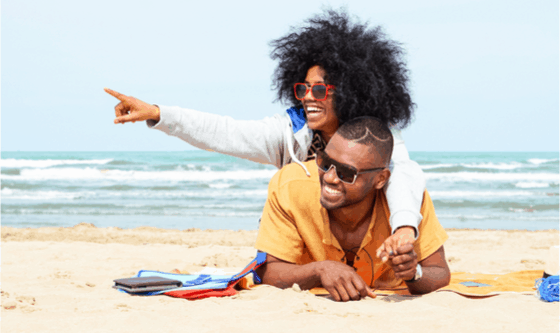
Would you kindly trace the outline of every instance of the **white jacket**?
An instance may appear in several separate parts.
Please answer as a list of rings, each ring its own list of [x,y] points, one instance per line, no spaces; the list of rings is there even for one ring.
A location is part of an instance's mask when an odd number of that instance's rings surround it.
[[[300,161],[305,161],[314,134],[307,126],[302,111],[297,112],[295,108],[287,110],[287,114],[279,114],[259,120],[241,121],[228,117],[177,107],[159,106],[160,110],[160,122],[147,120],[148,127],[160,130],[169,135],[177,137],[198,148],[217,152],[246,159],[263,164],[271,164],[279,168],[292,162],[302,165]],[[400,131],[393,128],[394,146],[391,162],[391,175],[385,188],[388,203],[391,214],[390,221],[393,231],[402,226],[413,226],[418,236],[417,228],[422,218],[420,212],[425,186],[424,174],[418,164],[410,159]]]

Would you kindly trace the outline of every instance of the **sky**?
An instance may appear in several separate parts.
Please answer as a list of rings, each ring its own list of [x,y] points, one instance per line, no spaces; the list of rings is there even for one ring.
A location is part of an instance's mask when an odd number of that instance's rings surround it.
[[[505,0],[501,1],[448,0],[406,1],[367,0],[361,1],[137,1],[2,0],[1,12],[1,151],[180,151],[197,149],[180,140],[147,128],[144,123],[113,125],[114,106],[119,102],[102,90],[107,87],[153,104],[179,106],[241,119],[259,119],[284,112],[288,106],[275,101],[275,92],[271,90],[271,79],[276,63],[270,59],[270,41],[288,33],[291,26],[297,26],[326,7],[339,8],[346,5],[348,12],[373,26],[381,25],[389,37],[402,43],[410,72],[412,97],[416,105],[414,122],[402,132],[408,151],[559,151],[559,4],[558,0],[528,1]]]

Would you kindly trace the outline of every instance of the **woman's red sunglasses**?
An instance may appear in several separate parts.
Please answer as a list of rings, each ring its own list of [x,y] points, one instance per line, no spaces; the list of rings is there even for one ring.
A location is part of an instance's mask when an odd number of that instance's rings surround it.
[[[323,101],[327,99],[328,95],[329,89],[335,89],[335,86],[331,85],[327,85],[323,83],[313,83],[310,87],[304,83],[295,83],[294,86],[295,97],[299,100],[303,100],[310,90],[311,90],[313,98],[318,101]]]

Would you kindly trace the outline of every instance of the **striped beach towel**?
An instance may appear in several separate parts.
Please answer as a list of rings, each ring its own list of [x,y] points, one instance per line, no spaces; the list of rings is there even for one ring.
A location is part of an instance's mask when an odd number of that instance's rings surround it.
[[[262,265],[266,260],[266,253],[258,252],[256,258],[251,261],[241,272],[233,275],[197,274],[178,274],[147,270],[143,270],[139,271],[136,277],[152,277],[156,276],[181,281],[183,285],[179,288],[170,289],[166,290],[140,293],[135,293],[135,295],[140,295],[147,296],[164,294],[169,296],[188,299],[191,300],[212,297],[217,297],[232,296],[238,293],[234,287],[245,277],[252,272],[254,283],[261,283],[260,279],[255,272],[255,269]]]

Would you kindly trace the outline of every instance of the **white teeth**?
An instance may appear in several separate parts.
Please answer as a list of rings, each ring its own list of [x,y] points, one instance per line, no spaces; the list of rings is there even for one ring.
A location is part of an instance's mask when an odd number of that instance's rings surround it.
[[[314,107],[308,107],[307,110],[309,112],[318,112],[322,111],[321,109]]]
[[[333,194],[340,194],[341,192],[342,191],[335,190],[329,187],[325,187],[325,189],[328,193]]]

